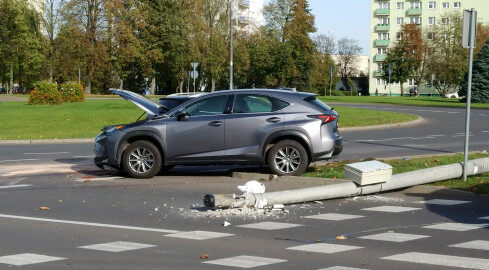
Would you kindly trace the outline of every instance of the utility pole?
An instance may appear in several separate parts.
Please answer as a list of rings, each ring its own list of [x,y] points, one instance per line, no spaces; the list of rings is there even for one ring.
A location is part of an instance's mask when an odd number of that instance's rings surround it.
[[[469,143],[470,121],[471,94],[472,80],[473,51],[475,47],[476,41],[476,35],[477,13],[473,7],[471,10],[464,10],[463,21],[462,44],[463,48],[469,48],[468,81],[468,86],[466,98],[467,99],[466,110],[465,140],[464,153],[464,164],[463,177],[464,181],[467,181],[467,169],[468,157]]]
[[[232,6],[233,0],[230,0],[230,17],[229,21],[230,27],[230,55],[229,78],[230,83],[229,85],[229,89],[233,89],[233,22],[233,4]]]

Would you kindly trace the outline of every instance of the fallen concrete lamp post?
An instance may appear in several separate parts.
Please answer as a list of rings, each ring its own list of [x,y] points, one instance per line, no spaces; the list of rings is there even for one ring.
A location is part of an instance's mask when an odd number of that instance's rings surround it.
[[[373,194],[385,191],[400,189],[412,186],[447,180],[462,177],[463,173],[463,163],[457,163],[392,175],[389,180],[381,183],[362,185],[356,183],[352,181],[336,184],[307,188],[257,194],[255,193],[246,193],[242,195],[230,194],[207,194],[204,198],[204,204],[206,207],[227,208],[255,207],[259,208],[263,208],[263,206],[281,204],[290,204],[354,196]],[[489,157],[468,161],[467,166],[467,175],[474,175],[489,172]]]

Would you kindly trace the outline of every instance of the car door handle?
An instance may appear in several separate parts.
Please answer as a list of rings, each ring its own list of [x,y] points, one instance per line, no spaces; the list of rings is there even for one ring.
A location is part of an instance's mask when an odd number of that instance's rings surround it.
[[[224,124],[222,121],[214,121],[212,122],[211,123],[210,121],[209,126],[213,126],[217,127],[220,126]]]
[[[281,121],[281,118],[277,117],[272,117],[265,120],[268,122],[276,123]]]

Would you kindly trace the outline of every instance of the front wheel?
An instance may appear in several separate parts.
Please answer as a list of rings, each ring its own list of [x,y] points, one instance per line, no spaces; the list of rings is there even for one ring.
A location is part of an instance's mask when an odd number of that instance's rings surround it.
[[[159,150],[153,143],[146,141],[136,141],[128,146],[124,152],[122,158],[123,165],[125,170],[128,175],[134,178],[150,178],[160,171],[162,165],[162,161],[161,154]]]
[[[309,164],[308,156],[306,151],[304,147],[299,143],[295,141],[291,140],[283,140],[274,145],[269,151],[268,156],[268,165],[272,173],[276,174],[280,176],[285,176],[289,175],[294,176],[298,176],[305,172]]]

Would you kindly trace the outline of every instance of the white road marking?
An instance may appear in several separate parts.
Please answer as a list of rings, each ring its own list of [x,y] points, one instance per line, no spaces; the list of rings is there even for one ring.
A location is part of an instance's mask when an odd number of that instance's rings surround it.
[[[116,176],[112,177],[108,176],[110,177],[102,177],[94,178],[82,179],[78,179],[74,181],[77,182],[84,182],[88,180],[91,181],[111,181],[119,179],[125,179],[125,177]]]
[[[19,185],[14,185],[4,186],[0,186],[0,189],[4,189],[15,188],[26,187],[31,186],[33,185],[27,184],[21,184]]]
[[[46,155],[61,154],[67,154],[70,152],[41,152],[39,153],[23,153],[26,155]]]
[[[272,230],[285,229],[295,227],[303,226],[304,225],[296,224],[285,223],[273,222],[258,222],[260,223],[255,223],[237,226],[237,227],[246,228],[256,229],[267,230]]]
[[[359,237],[361,239],[377,240],[381,241],[398,242],[403,242],[415,240],[429,237],[431,236],[421,235],[410,234],[396,233],[382,233],[378,234]]]
[[[467,257],[451,256],[439,254],[420,253],[416,252],[411,252],[409,253],[400,254],[381,258],[382,259],[387,260],[407,262],[413,263],[417,263],[441,266],[458,267],[456,268],[472,269],[489,270],[489,259],[484,259]]]
[[[292,250],[304,251],[308,252],[327,253],[329,254],[334,253],[364,248],[362,247],[355,246],[339,245],[335,244],[319,243],[313,243],[315,244],[310,244],[287,248],[287,249]]]
[[[454,223],[442,223],[440,224],[431,225],[427,226],[421,228],[434,229],[442,230],[455,231],[461,231],[459,232],[483,228],[488,224],[474,224]]]
[[[284,262],[288,260],[270,258],[242,255],[244,256],[238,256],[234,257],[215,260],[207,261],[202,263],[235,267],[244,268],[249,268],[267,265]]]
[[[418,202],[421,203],[427,204],[442,205],[447,205],[449,206],[463,204],[470,203],[471,201],[450,200],[438,199],[432,199],[434,200],[422,201]]]
[[[305,218],[318,219],[325,220],[329,220],[338,221],[364,217],[365,216],[357,215],[340,214],[336,213],[327,213],[323,214],[307,216],[303,217]]]
[[[334,267],[330,267],[321,269],[318,270],[368,270],[366,269],[348,267],[336,266],[332,266]]]
[[[454,247],[470,249],[484,250],[489,251],[489,241],[481,240],[473,240],[475,241],[471,241],[463,243],[452,245],[448,246],[450,247]]]
[[[380,206],[378,207],[374,207],[361,209],[361,210],[370,211],[388,212],[393,213],[408,212],[406,211],[420,210],[421,208],[404,207],[396,206]]]
[[[146,248],[155,247],[156,245],[145,244],[129,242],[120,241],[116,241],[114,242],[99,244],[84,246],[79,247],[79,248],[96,250],[112,252],[119,252],[133,250],[141,249]]]
[[[95,223],[89,222],[85,222],[65,220],[54,219],[40,218],[23,216],[9,215],[0,214],[0,218],[20,219],[22,220],[39,221],[46,222],[59,223],[77,225],[91,226],[98,227],[112,228],[121,229],[133,230],[142,231],[146,231],[164,233],[176,233],[179,231],[173,230],[141,227],[129,226],[110,224]]]
[[[164,236],[171,237],[180,238],[196,240],[204,240],[223,237],[229,236],[233,236],[233,234],[221,233],[205,231],[191,231],[189,232],[179,232],[171,234],[166,235]]]
[[[0,160],[0,163],[13,162],[29,161],[36,161],[40,159],[16,159],[14,160]]]
[[[3,264],[19,266],[41,263],[66,259],[66,258],[47,256],[38,254],[25,253],[21,254],[0,257],[0,264]]]

